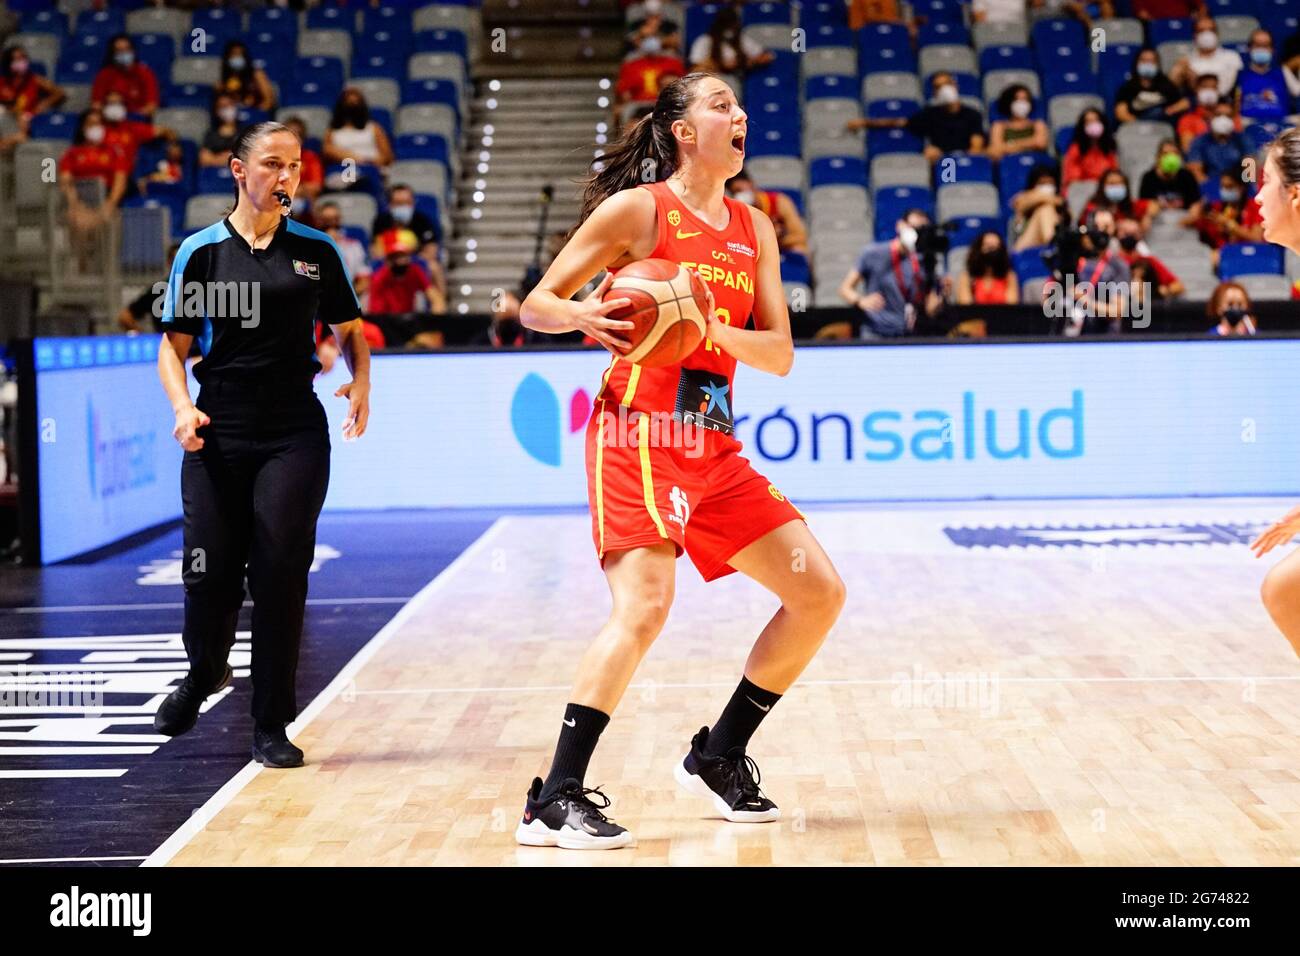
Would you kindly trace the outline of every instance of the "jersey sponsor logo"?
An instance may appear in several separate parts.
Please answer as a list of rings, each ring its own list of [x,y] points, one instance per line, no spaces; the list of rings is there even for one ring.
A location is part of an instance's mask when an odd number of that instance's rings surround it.
[[[732,241],[728,241],[727,246],[728,250],[747,256],[751,258],[755,258],[755,251],[746,244]]]
[[[294,272],[314,280],[320,280],[318,263],[311,263],[293,259]]]
[[[944,527],[944,534],[957,546],[967,548],[1052,548],[1184,546],[1204,546],[1246,544],[1267,526],[1267,522],[1204,522],[1170,523],[1150,522],[1121,524],[1005,525],[986,527]]]
[[[702,235],[702,231],[684,232],[682,230],[678,229],[676,233],[676,237],[679,241],[701,235]]]

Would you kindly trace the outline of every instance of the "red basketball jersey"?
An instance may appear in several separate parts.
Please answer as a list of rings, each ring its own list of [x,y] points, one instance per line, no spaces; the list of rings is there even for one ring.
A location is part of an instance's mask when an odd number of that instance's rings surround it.
[[[663,181],[639,186],[655,195],[658,242],[648,258],[664,258],[696,270],[712,292],[719,321],[732,326],[743,327],[751,316],[757,273],[758,242],[748,207],[728,197],[723,198],[731,217],[724,230],[717,230],[696,218]],[[707,338],[679,364],[655,368],[641,366],[614,356],[597,397],[644,412],[671,412],[675,408],[683,369],[699,370],[725,379],[729,387],[733,383],[736,360]],[[734,398],[734,390],[729,389],[728,396]]]

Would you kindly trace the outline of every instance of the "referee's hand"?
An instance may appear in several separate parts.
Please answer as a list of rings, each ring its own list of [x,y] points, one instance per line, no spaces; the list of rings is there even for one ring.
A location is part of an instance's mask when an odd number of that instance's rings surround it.
[[[191,405],[186,408],[177,411],[173,435],[185,451],[196,451],[204,447],[204,439],[197,435],[197,430],[210,424],[210,418],[195,406]]]
[[[343,437],[348,441],[361,437],[366,429],[369,413],[369,383],[354,380],[339,387],[335,394],[338,397],[346,397],[349,401],[349,410],[343,424]]]

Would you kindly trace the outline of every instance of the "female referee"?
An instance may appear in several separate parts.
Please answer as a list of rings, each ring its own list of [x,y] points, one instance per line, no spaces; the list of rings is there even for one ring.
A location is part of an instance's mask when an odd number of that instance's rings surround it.
[[[675,774],[682,787],[707,799],[727,820],[757,822],[779,819],[779,810],[759,789],[759,772],[745,749],[754,731],[820,647],[844,603],[844,585],[798,510],[742,456],[734,432],[732,380],[737,361],[783,377],[793,365],[793,348],[773,226],[766,215],[725,196],[724,183],[742,170],[747,119],[727,84],[710,73],[696,71],[662,88],[652,114],[639,120],[602,158],[603,168],[588,180],[579,227],[522,306],[521,321],[534,330],[558,334],[579,328],[614,353],[587,428],[587,458],[593,539],[614,600],[611,616],[581,660],[548,778],[533,780],[515,837],[521,844],[593,849],[635,845],[632,835],[600,812],[611,803],[601,791],[583,786],[586,764],[637,666],[663,626],[674,596],[675,560],[685,551],[707,581],[739,570],[777,594],[782,605],[754,644],[738,687],[713,726],[700,729]],[[619,359],[629,345],[618,334],[632,325],[607,317],[627,299],[600,301],[612,282],[610,273],[583,302],[569,298],[595,275],[647,257],[667,258],[694,268],[711,292],[706,341],[678,365],[650,369]],[[703,449],[649,445],[648,414],[673,414],[678,421],[702,418]],[[620,414],[637,420],[638,441],[619,442],[605,422]],[[752,312],[756,329],[744,328]]]
[[[1291,128],[1282,133],[1267,149],[1261,186],[1255,200],[1260,208],[1265,240],[1300,254],[1300,128]],[[1261,589],[1262,600],[1276,624],[1300,656],[1300,551],[1294,551],[1269,570]],[[1277,546],[1289,542],[1300,530],[1300,505],[1257,537],[1250,545],[1258,558]]]
[[[362,330],[361,308],[334,240],[286,217],[300,176],[301,144],[291,128],[264,121],[240,131],[229,162],[236,186],[235,206],[225,219],[185,239],[175,257],[161,318],[165,332],[158,359],[160,377],[175,412],[174,435],[185,451],[181,471],[183,512],[185,612],[183,637],[190,673],[160,707],[153,723],[159,732],[174,737],[193,727],[205,697],[230,683],[229,657],[244,596],[245,566],[252,599],[253,758],[270,767],[301,767],[304,754],[288,740],[284,727],[296,716],[295,679],[317,520],[328,484],[330,443],[325,412],[314,392],[316,318],[330,324],[353,377],[335,393],[350,400],[344,439],[363,435],[369,412],[369,353]],[[193,370],[201,386],[196,403],[190,400],[184,362],[197,335],[203,356]]]

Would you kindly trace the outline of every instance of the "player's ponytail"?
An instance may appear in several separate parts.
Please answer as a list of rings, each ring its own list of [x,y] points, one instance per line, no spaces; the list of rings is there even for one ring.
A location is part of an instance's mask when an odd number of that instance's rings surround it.
[[[642,184],[661,181],[669,177],[677,165],[677,147],[671,124],[683,117],[694,100],[699,82],[714,75],[706,72],[697,72],[684,75],[666,84],[660,91],[652,113],[644,116],[626,129],[619,140],[607,148],[593,163],[593,174],[582,182],[584,189],[580,215],[570,234],[611,194]]]
[[[1281,174],[1282,182],[1287,187],[1300,184],[1300,127],[1293,127],[1286,130],[1270,143],[1265,152],[1265,157],[1272,155]]]

